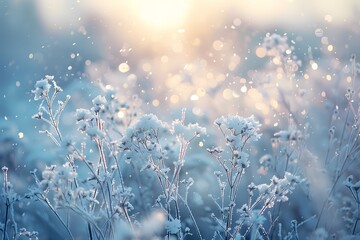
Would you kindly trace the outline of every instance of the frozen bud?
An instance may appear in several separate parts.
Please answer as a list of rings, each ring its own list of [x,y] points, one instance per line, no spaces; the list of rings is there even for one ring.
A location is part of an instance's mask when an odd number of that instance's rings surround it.
[[[42,119],[43,113],[41,112],[39,112],[32,116],[33,119],[40,119],[38,120]]]
[[[45,75],[45,78],[48,80],[53,80],[54,78],[54,76],[49,75]]]
[[[222,175],[221,171],[214,171],[214,175],[217,177],[220,177]]]
[[[63,91],[62,88],[57,85],[56,81],[53,80],[52,82],[54,87],[55,92],[58,92],[56,93],[61,92]]]

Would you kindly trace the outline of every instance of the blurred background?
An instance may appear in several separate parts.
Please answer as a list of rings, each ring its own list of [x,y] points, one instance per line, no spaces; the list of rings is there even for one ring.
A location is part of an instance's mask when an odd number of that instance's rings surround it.
[[[36,142],[40,137],[31,116],[36,111],[31,94],[34,82],[47,75],[53,75],[74,99],[71,103],[74,107],[86,107],[86,98],[92,99],[94,85],[101,84],[105,86],[109,84],[119,89],[122,97],[132,99],[137,94],[136,103],[145,112],[156,112],[163,120],[174,119],[184,107],[199,120],[212,123],[217,116],[231,114],[256,115],[272,134],[280,128],[286,128],[288,123],[288,113],[281,102],[286,101],[294,115],[309,122],[311,126],[329,129],[318,117],[323,115],[308,115],[312,111],[318,113],[328,105],[333,106],[341,103],[343,94],[338,88],[351,82],[351,56],[359,53],[360,31],[360,3],[356,0],[343,1],[277,0],[229,1],[202,0],[196,1],[179,0],[89,1],[2,0],[0,4],[0,70],[0,124],[1,138],[10,140],[8,144],[0,144],[1,160],[5,160],[9,150],[14,154],[25,155],[21,145]],[[263,46],[264,37],[275,33],[286,37],[292,55],[299,61],[293,75],[282,72],[277,61],[269,56]],[[13,158],[31,158],[31,152],[39,152],[35,143],[25,156]],[[283,87],[282,95],[275,89]],[[308,106],[319,106],[314,110]],[[17,146],[12,146],[15,139]]]
[[[216,118],[222,115],[237,114],[244,116],[254,115],[262,122],[265,139],[270,139],[278,130],[291,128],[292,124],[308,133],[308,147],[314,155],[320,158],[325,157],[333,108],[347,105],[344,95],[349,84],[356,87],[351,60],[352,56],[360,56],[360,2],[356,0],[341,1],[331,0],[251,0],[226,0],[222,1],[210,0],[110,0],[106,1],[84,0],[34,0],[0,0],[0,165],[8,165],[10,169],[28,174],[34,167],[47,164],[56,153],[47,148],[53,144],[38,133],[40,126],[30,117],[37,112],[31,91],[35,82],[47,75],[54,75],[59,85],[72,97],[68,112],[64,114],[63,131],[70,132],[74,129],[73,114],[76,108],[89,106],[93,97],[99,92],[98,87],[111,85],[119,90],[119,98],[129,101],[145,113],[155,113],[164,121],[180,117],[181,109],[186,107],[190,122],[198,122],[202,125],[211,125]],[[263,39],[276,33],[285,39],[286,57],[296,64],[283,63],[267,49]],[[259,155],[268,152],[271,147],[269,143],[257,149]]]

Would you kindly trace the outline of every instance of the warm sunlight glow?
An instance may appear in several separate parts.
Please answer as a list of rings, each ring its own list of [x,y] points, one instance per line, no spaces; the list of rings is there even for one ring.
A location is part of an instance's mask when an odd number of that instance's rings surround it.
[[[140,18],[147,24],[151,27],[159,30],[173,27],[177,27],[180,25],[184,18],[187,7],[186,1],[182,0],[137,0],[133,2],[138,12]]]

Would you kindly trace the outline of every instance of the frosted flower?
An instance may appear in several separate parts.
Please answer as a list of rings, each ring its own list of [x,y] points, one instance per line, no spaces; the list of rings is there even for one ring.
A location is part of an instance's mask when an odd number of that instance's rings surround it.
[[[266,219],[263,215],[260,214],[260,210],[252,210],[250,213],[249,220],[248,220],[250,225],[254,224],[256,225],[260,225],[264,224],[264,223]]]
[[[34,95],[34,100],[36,101],[43,98],[48,95],[49,91],[51,87],[51,86],[48,79],[43,79],[38,81],[37,81],[35,85],[35,90],[32,90],[32,92]]]
[[[56,165],[51,165],[50,167],[46,166],[42,173],[42,176],[44,180],[50,180],[54,177],[55,173],[55,171]]]
[[[224,151],[222,148],[218,147],[215,147],[211,148],[207,148],[206,150],[211,154],[218,154]]]
[[[239,220],[236,221],[237,224],[240,224],[245,223],[250,226],[255,225],[260,225],[264,223],[266,219],[263,215],[260,214],[260,210],[251,210],[247,204],[244,204],[241,208],[237,210],[240,216]]]
[[[66,163],[59,169],[57,173],[59,178],[60,178],[66,181],[71,182],[76,178],[78,174],[74,170],[68,163]]]
[[[235,162],[243,168],[245,168],[249,167],[250,163],[249,159],[248,161],[249,155],[247,153],[243,152],[234,151],[236,152],[234,152]]]
[[[56,93],[61,92],[64,90],[62,88],[57,85],[56,81],[53,80],[52,82],[54,87],[55,92],[58,92]]]
[[[43,115],[43,112],[40,112],[40,111],[31,117],[34,119],[38,119],[38,120],[42,119]]]
[[[67,136],[68,137],[65,137],[63,141],[62,140],[61,145],[65,151],[66,154],[70,154],[74,152],[75,150],[75,142],[71,137]]]
[[[281,141],[289,141],[290,137],[290,132],[285,130],[282,130],[274,134],[274,137],[277,138]]]
[[[256,121],[253,115],[247,118],[242,117],[237,115],[233,116],[231,116],[225,117],[223,116],[215,120],[215,124],[221,127],[222,126],[230,130],[234,136],[249,137],[254,141],[258,140],[260,137],[262,135],[257,132],[261,129],[259,129],[261,125],[258,121]]]
[[[268,191],[270,187],[270,185],[264,184],[259,184],[261,185],[257,185],[256,187],[258,190],[260,194],[264,194],[268,193]]]
[[[159,144],[159,134],[169,131],[166,124],[161,121],[153,114],[145,114],[136,122],[134,126],[127,128],[119,146],[122,151],[122,157],[124,161],[128,163],[132,160],[138,160],[147,162],[148,158],[154,159],[158,159],[163,158],[166,151],[163,150],[161,144]]]
[[[89,137],[93,139],[96,138],[102,138],[104,137],[104,133],[101,131],[96,127],[87,127],[85,130],[86,134],[89,136],[91,136]]]
[[[167,128],[166,124],[161,121],[153,114],[146,114],[142,116],[141,116],[136,124],[132,127],[127,129],[125,135],[126,138],[129,139],[135,138],[139,140],[140,141],[144,141],[149,139],[156,138],[160,130],[161,131],[165,131]]]
[[[279,139],[279,140],[283,142],[290,141],[298,141],[303,139],[303,135],[302,135],[301,131],[297,130],[282,130],[274,134],[274,137]]]
[[[93,99],[92,102],[94,106],[92,109],[94,112],[98,112],[104,109],[107,102],[106,98],[103,96],[99,95]]]
[[[270,154],[266,154],[264,155],[259,159],[259,163],[265,167],[269,167],[271,164],[271,163],[273,160],[272,156]]]
[[[316,229],[313,235],[314,239],[323,240],[328,239],[329,236],[327,232],[324,228],[319,228],[317,229]]]
[[[219,126],[223,133],[226,140],[226,144],[235,150],[239,150],[240,151],[248,140],[257,141],[263,135],[259,133],[260,128],[261,124],[254,119],[254,115],[247,118],[242,117],[237,115],[233,116],[229,116],[227,117],[223,116],[215,120],[215,124]]]
[[[94,117],[92,113],[88,109],[78,108],[80,109],[76,109],[75,118],[76,116],[76,121],[85,121],[90,120]]]
[[[54,80],[54,76],[50,75],[45,75],[45,78],[50,81],[53,80]]]
[[[263,47],[267,50],[267,54],[270,56],[274,56],[280,54],[284,54],[287,49],[289,49],[289,47],[287,43],[287,37],[285,36],[281,36],[277,34],[268,35],[264,38],[263,45]]]
[[[292,186],[293,187],[297,184],[302,182],[303,180],[298,176],[288,172],[285,172],[284,180],[282,182],[283,186],[285,182],[285,184],[290,186],[292,190]]]
[[[302,179],[298,176],[296,176],[288,172],[285,172],[285,174],[284,178],[279,178],[275,176],[272,177],[271,180],[270,184],[261,184],[257,186],[256,187],[262,196],[264,200],[264,206],[266,206],[266,208],[271,208],[274,206],[275,202],[283,202],[288,201],[288,196],[286,195],[290,194],[295,187],[298,183],[302,182]]]
[[[175,220],[166,221],[165,224],[165,229],[172,234],[177,234],[181,229],[181,223],[179,219],[173,219]]]
[[[252,181],[248,186],[247,188],[248,192],[251,197],[254,195],[254,191],[257,187]]]
[[[171,130],[173,134],[180,136],[184,139],[189,140],[195,137],[195,136],[199,136],[200,134],[204,134],[206,133],[206,129],[202,127],[200,127],[198,123],[185,125],[184,126],[183,122],[178,119],[174,121],[173,121]]]

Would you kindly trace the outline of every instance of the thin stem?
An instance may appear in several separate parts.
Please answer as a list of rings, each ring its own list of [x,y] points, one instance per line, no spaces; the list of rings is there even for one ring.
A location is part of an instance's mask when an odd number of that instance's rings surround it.
[[[93,236],[91,226],[89,222],[86,224],[88,225],[89,239],[92,240],[93,240]]]
[[[74,238],[72,234],[66,224],[59,215],[53,207],[47,198],[42,194],[41,195],[42,199],[55,215],[64,227],[68,233],[71,239],[75,239]]]
[[[9,204],[8,199],[6,199],[6,207],[5,218],[4,223],[3,236],[3,240],[8,239],[6,238],[7,224],[8,220]]]
[[[54,100],[55,96],[55,92],[53,96],[50,101],[48,94],[46,97],[46,100],[48,108],[48,113],[50,118],[51,124],[51,125],[55,130],[58,136],[60,141],[62,141],[62,136],[59,129],[55,119],[52,112],[52,104]]]
[[[200,240],[203,240],[202,236],[196,221],[189,206],[185,200],[184,200],[180,194],[178,194],[178,196],[182,201],[187,209],[193,222],[198,235]]]
[[[355,235],[355,233],[357,226],[358,222],[360,219],[360,204],[358,200],[357,203],[357,218],[353,228],[352,235]]]

